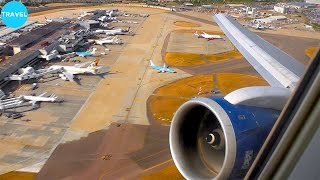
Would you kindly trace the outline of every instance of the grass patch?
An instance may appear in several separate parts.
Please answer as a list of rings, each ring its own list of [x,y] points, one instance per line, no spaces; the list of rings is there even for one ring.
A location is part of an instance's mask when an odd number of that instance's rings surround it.
[[[149,104],[151,108],[150,109],[152,116],[155,121],[159,122],[163,125],[170,125],[175,111],[177,110],[180,105],[181,105],[188,100],[186,100],[178,98],[167,97],[155,96],[153,95],[149,97],[150,99]]]
[[[184,21],[176,21],[175,20],[174,25],[184,27],[200,27],[200,25],[195,23]]]
[[[231,50],[233,51],[223,52],[225,53],[213,54],[205,55],[206,59],[211,62],[226,61],[224,60],[234,59],[238,59],[243,57],[241,53],[240,52],[236,50]]]
[[[200,54],[187,53],[173,52],[167,52],[165,56],[165,61],[168,65],[175,66],[191,66],[205,64],[205,62],[202,58]]]
[[[50,7],[61,6],[76,5],[88,5],[85,3],[72,3],[64,2],[66,3],[60,2],[62,3],[50,3],[45,5],[45,6]]]
[[[175,66],[190,66],[201,65],[206,63],[205,59],[210,62],[214,63],[216,62],[223,61],[231,59],[238,59],[243,57],[241,53],[240,52],[236,50],[226,52],[217,54],[212,54],[206,55],[189,53],[173,52],[167,52],[165,56],[165,61],[168,65]]]
[[[305,52],[305,53],[310,59],[314,57],[315,54],[319,48],[320,47],[310,47],[306,49]]]
[[[213,74],[199,75],[186,78],[173,82],[157,89],[154,95],[150,96],[149,102],[149,106],[154,120],[159,122],[164,125],[170,125],[173,116],[178,107],[191,98],[195,96],[207,96],[211,95],[211,91],[214,87],[218,88],[223,96],[237,89],[250,86],[266,86],[267,82],[259,77],[250,75],[234,73],[219,73],[217,74]],[[217,84],[214,84],[214,76],[216,76]]]
[[[217,74],[217,78],[218,86],[221,92],[223,92],[223,94],[227,94],[237,89],[238,89],[251,86],[267,86],[268,84],[265,80],[260,77],[249,75],[233,73],[219,73],[221,74]]]
[[[11,172],[0,175],[0,179],[7,180],[34,180],[36,175],[36,173],[22,172],[18,172],[12,171],[14,172]]]
[[[44,15],[57,12],[71,10],[77,10],[74,8],[64,8],[62,9],[55,9],[44,11],[37,12],[29,14],[29,17],[33,17],[37,16]]]
[[[158,171],[152,173],[152,174],[141,177],[141,179],[139,180],[150,180],[163,179],[180,180],[184,180],[183,176],[181,175],[177,169],[174,164],[169,166],[168,166]]]

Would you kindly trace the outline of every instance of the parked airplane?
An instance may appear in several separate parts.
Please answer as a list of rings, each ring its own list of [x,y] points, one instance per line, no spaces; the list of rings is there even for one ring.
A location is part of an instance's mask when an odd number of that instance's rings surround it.
[[[79,52],[75,52],[77,56],[78,55],[80,57],[94,56],[97,49],[98,48],[91,48],[93,49],[89,51]]]
[[[151,59],[150,61],[150,67],[151,67],[156,70],[157,70],[158,73],[163,73],[167,72],[172,73],[176,73],[176,71],[171,68],[170,68],[165,64],[162,66],[155,65],[152,61]]]
[[[49,18],[45,17],[45,21],[48,23],[52,22],[54,20],[50,19],[47,19]]]
[[[48,97],[44,97],[44,96],[46,93],[46,92],[38,96],[27,95],[23,95],[22,97],[24,99],[22,100],[29,101],[29,103],[33,105],[37,103],[38,102],[52,102],[56,101],[57,97],[57,96],[53,94]]]
[[[300,77],[304,74],[305,68],[301,63],[255,34],[248,30],[231,17],[221,14],[217,14],[213,18],[233,44],[242,54],[245,58],[255,69],[271,86],[263,86],[245,87],[231,92],[225,96],[196,97],[188,101],[178,108],[174,115],[171,125],[169,138],[171,154],[174,162],[176,166],[185,179],[244,179],[249,169],[257,155],[262,145],[279,116],[281,112],[300,80]]]
[[[199,38],[204,38],[208,40],[221,39],[223,38],[219,35],[214,35],[208,34],[204,32],[201,34],[200,35],[197,31],[193,34]]]
[[[48,61],[53,59],[59,56],[59,52],[57,50],[53,50],[48,54],[41,54],[37,57],[40,58],[44,59]]]
[[[81,18],[86,16],[89,15],[93,15],[93,13],[90,13],[85,11],[81,13],[79,17],[81,17]]]
[[[106,15],[109,17],[113,17],[117,15],[117,12],[113,10],[109,11],[106,11]]]
[[[17,81],[21,81],[29,79],[34,79],[39,78],[47,74],[49,74],[56,73],[57,71],[45,69],[40,69],[36,70],[32,67],[27,67],[25,68],[20,68],[18,71],[19,74],[17,75],[11,75],[5,78],[5,80]]]
[[[87,62],[79,64],[75,64],[74,66],[68,66],[54,65],[49,67],[48,70],[53,71],[57,71],[55,72],[59,73],[59,77],[64,80],[74,81],[75,80],[75,76],[73,75],[82,74],[98,74],[100,73],[99,70],[101,67],[102,66],[98,66],[99,60],[95,60],[94,62]],[[90,63],[90,65],[86,67],[83,66],[85,66]]]
[[[118,29],[110,30],[105,30],[99,29],[94,31],[95,33],[100,34],[105,33],[107,35],[123,35],[127,33],[128,31],[129,33],[130,28],[129,26],[127,30]]]
[[[254,25],[253,28],[257,30],[262,30],[266,28],[262,25],[263,24],[258,23]]]
[[[5,110],[19,107],[27,105],[31,105],[33,106],[40,102],[55,102],[57,98],[58,97],[53,94],[48,97],[45,97],[46,92],[38,96],[30,95],[22,95],[18,97],[3,99],[0,102],[0,109],[1,111],[5,111]]]
[[[103,22],[108,21],[112,21],[117,19],[117,17],[103,16],[102,16],[98,18],[98,20]]]
[[[131,15],[127,13],[123,13],[122,15],[126,17],[130,17]]]
[[[116,37],[109,37],[97,40],[95,40],[95,43],[100,45],[109,44],[122,44],[121,38],[120,40],[118,36],[114,36]]]

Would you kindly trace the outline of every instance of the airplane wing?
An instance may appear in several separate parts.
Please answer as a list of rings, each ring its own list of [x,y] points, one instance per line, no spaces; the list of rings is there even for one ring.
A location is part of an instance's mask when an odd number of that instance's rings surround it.
[[[79,68],[83,67],[91,63],[92,62],[83,62],[85,63],[75,64],[74,67]]]
[[[40,93],[39,97],[43,97],[47,92],[45,92],[41,94]]]
[[[62,72],[69,81],[74,81],[74,75],[66,71],[64,71]]]
[[[231,17],[226,16],[222,14],[217,14],[213,18],[233,44],[241,53],[246,59],[255,69],[271,86],[285,88],[294,89],[297,83],[304,72],[304,66],[292,57],[287,54],[271,44],[267,42],[257,35],[246,29],[240,24]]]

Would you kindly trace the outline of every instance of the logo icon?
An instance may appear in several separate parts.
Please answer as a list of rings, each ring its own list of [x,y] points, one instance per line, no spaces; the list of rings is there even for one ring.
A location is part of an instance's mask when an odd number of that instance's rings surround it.
[[[14,1],[13,1],[6,3],[3,7],[1,12],[1,16],[3,23],[7,26],[11,28],[18,28],[24,25],[27,20],[28,16],[28,12],[26,7],[20,2]]]

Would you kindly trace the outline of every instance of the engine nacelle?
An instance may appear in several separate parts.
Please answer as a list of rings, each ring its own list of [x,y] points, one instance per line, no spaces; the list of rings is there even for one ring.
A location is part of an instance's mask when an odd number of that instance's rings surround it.
[[[62,80],[67,81],[68,81],[67,77],[63,74],[59,74],[59,76]]]
[[[173,159],[180,173],[187,179],[236,179],[243,178],[247,172],[266,138],[279,115],[281,111],[268,108],[256,107],[244,105],[235,105],[230,103],[222,97],[209,97],[207,98],[199,97],[190,100],[182,105],[176,112],[173,118],[170,130],[170,148]]]

